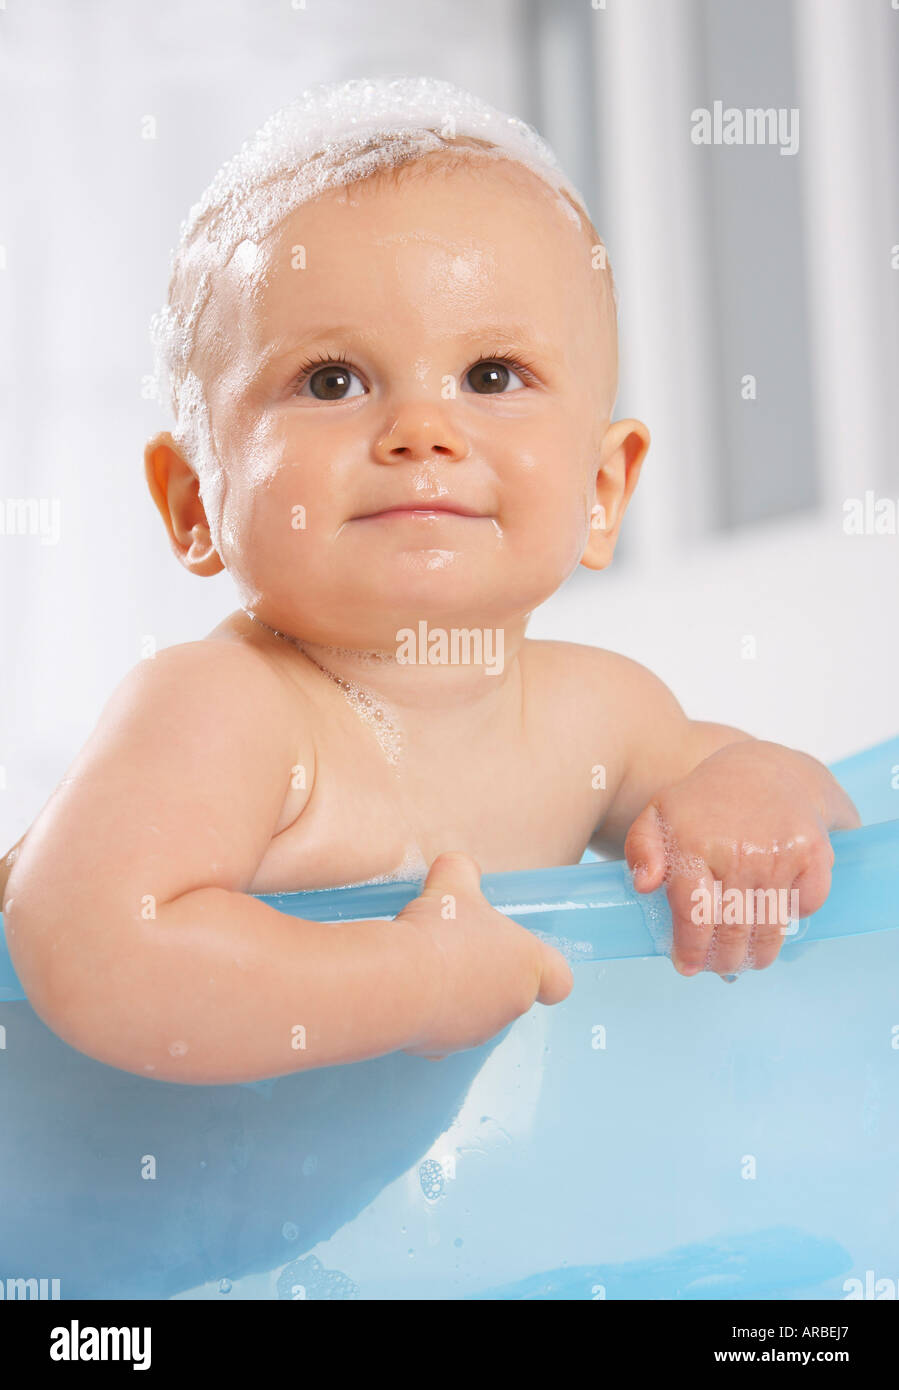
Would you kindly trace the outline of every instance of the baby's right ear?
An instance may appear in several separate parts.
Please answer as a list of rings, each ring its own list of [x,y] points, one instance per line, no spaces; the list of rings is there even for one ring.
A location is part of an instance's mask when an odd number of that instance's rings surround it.
[[[225,567],[212,542],[209,525],[200,495],[198,478],[178,448],[169,432],[162,432],[153,438],[145,448],[145,472],[150,492],[166,526],[173,551],[180,562],[192,573],[207,577],[221,572]]]

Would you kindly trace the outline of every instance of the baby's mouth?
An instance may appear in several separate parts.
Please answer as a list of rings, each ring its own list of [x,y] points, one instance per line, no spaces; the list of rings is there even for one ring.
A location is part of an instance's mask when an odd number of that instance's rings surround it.
[[[390,521],[406,519],[423,520],[469,519],[488,519],[487,514],[465,507],[460,504],[453,503],[428,506],[400,505],[353,517],[352,520],[376,521]]]

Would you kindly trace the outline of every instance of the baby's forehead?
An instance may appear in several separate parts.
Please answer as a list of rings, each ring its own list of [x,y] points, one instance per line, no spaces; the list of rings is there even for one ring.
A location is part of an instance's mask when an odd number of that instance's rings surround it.
[[[554,243],[595,238],[592,227],[566,195],[548,185],[528,168],[507,158],[492,159],[434,153],[404,164],[387,166],[367,178],[339,186],[293,208],[258,243],[255,257],[245,249],[243,262],[232,256],[232,263],[244,269],[251,260],[285,263],[285,253],[291,253],[304,232],[325,241],[333,227],[352,219],[353,234],[360,239],[384,243],[379,229],[386,221],[392,228],[395,241],[433,238],[435,227],[450,238],[456,235],[498,245],[516,236],[541,236],[549,231]]]
[[[446,273],[465,275],[465,263],[491,262],[493,273],[480,291],[486,307],[491,293],[501,306],[525,296],[534,314],[544,293],[547,319],[558,318],[564,303],[574,317],[599,307],[605,317],[614,312],[611,288],[597,285],[595,229],[571,202],[524,166],[507,159],[446,161],[426,158],[338,187],[291,209],[263,238],[241,240],[224,265],[216,263],[215,244],[198,244],[194,279],[204,258],[210,282],[205,310],[198,327],[196,349],[200,358],[245,348],[256,353],[268,343],[280,319],[309,303],[319,310],[330,303],[376,302],[375,257],[387,245],[400,266],[433,258],[437,285]],[[403,286],[404,294],[415,294],[412,275]]]

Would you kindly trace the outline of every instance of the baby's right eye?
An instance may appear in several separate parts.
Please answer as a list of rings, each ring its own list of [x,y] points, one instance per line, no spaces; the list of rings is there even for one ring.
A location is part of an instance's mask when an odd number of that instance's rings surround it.
[[[324,364],[316,367],[314,363],[307,364],[295,394],[309,396],[324,401],[345,400],[365,393],[365,388],[357,374],[345,363],[337,358],[318,359]],[[361,389],[355,391],[351,389],[351,382],[354,378]]]

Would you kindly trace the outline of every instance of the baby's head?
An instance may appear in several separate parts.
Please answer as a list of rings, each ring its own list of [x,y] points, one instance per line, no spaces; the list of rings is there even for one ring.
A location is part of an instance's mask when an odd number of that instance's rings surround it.
[[[398,630],[425,619],[431,624],[498,626],[527,617],[580,563],[596,569],[607,565],[649,441],[645,427],[632,420],[610,423],[617,390],[616,296],[604,249],[579,196],[535,132],[451,86],[425,78],[317,87],[275,117],[222,169],[183,227],[166,308],[154,321],[158,374],[167,378],[177,427],[146,446],[147,477],[180,560],[201,575],[229,569],[246,608],[275,629],[324,646],[392,650]]]

